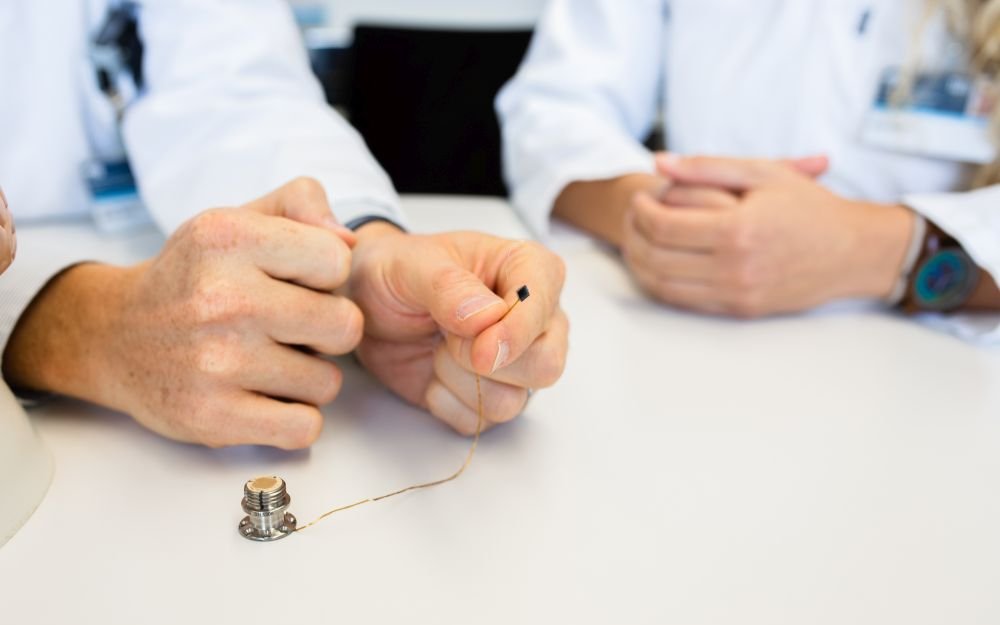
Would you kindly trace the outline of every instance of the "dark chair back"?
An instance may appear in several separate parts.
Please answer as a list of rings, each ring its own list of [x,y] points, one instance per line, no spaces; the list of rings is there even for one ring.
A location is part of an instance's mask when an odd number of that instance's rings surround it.
[[[492,103],[498,91],[516,71],[530,43],[531,31],[474,31],[360,26],[356,27],[346,94],[348,116],[401,193],[507,195],[501,176],[500,131]]]

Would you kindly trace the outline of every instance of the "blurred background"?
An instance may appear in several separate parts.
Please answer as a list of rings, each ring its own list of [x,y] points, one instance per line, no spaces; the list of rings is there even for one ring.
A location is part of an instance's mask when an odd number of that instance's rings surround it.
[[[289,0],[299,22],[317,76],[323,85],[328,101],[340,110],[360,132],[401,193],[433,193],[487,195],[507,195],[501,175],[499,130],[492,103],[499,88],[514,74],[528,46],[532,31],[546,0]]]

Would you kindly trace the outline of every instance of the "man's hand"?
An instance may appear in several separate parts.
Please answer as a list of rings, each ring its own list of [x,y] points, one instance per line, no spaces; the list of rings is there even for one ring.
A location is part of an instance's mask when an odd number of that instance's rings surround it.
[[[0,189],[0,273],[3,273],[11,264],[16,254],[16,229],[4,195],[2,189]]]
[[[5,354],[4,369],[14,384],[78,397],[129,413],[144,426],[171,438],[214,446],[254,443],[289,448],[306,447],[316,439],[323,423],[318,407],[333,400],[340,390],[341,374],[335,365],[318,356],[350,353],[361,339],[363,322],[360,310],[349,300],[332,294],[350,275],[353,234],[334,222],[322,189],[316,182],[303,178],[241,208],[210,210],[185,223],[168,241],[158,257],[129,269],[95,265],[76,266],[54,280],[22,318]]]
[[[848,201],[833,194],[812,179],[825,167],[825,158],[783,162],[739,159],[659,157],[658,172],[674,184],[657,198],[647,193],[637,193],[625,221],[624,259],[642,286],[659,299],[676,306],[704,312],[750,317],[803,310],[843,297],[884,297],[892,290],[912,231],[912,213],[903,207]]]
[[[563,372],[568,342],[568,320],[558,304],[564,278],[563,262],[539,244],[506,240],[471,232],[419,236],[405,234],[385,223],[372,223],[360,229],[349,286],[350,295],[365,313],[365,336],[357,352],[361,362],[389,388],[411,403],[424,407],[462,434],[473,434],[478,420],[475,374],[481,374],[486,426],[510,420],[522,412],[529,390],[553,385]],[[522,284],[528,286],[532,296],[503,319]]]

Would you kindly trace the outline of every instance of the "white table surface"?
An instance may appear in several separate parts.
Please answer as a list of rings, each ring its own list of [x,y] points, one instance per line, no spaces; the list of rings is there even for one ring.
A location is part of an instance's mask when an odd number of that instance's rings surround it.
[[[1000,352],[976,348],[891,315],[855,312],[738,323],[681,314],[650,302],[638,292],[613,256],[595,245],[561,240],[570,273],[563,301],[573,323],[569,366],[559,386],[535,395],[523,419],[486,434],[470,469],[456,482],[337,515],[301,534],[268,545],[246,541],[236,534],[243,482],[259,474],[279,474],[288,481],[293,511],[304,522],[332,506],[452,472],[461,462],[469,443],[418,410],[406,406],[349,364],[342,396],[329,408],[322,437],[311,450],[291,453],[262,448],[211,450],[159,439],[124,416],[62,400],[34,412],[33,420],[56,456],[57,474],[46,499],[28,523],[0,552],[0,623],[137,623],[448,623],[989,624],[1000,623]],[[463,227],[523,237],[523,229],[502,202],[489,200],[408,198],[408,209],[418,230]],[[102,257],[135,258],[156,250],[157,236],[108,241],[78,226],[72,233],[77,246],[100,244]],[[45,249],[66,228],[21,231],[21,248]]]

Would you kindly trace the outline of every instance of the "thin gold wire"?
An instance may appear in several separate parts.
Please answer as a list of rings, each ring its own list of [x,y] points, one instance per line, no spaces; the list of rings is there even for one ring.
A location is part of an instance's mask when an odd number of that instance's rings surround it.
[[[408,486],[392,492],[372,498],[368,498],[329,510],[307,524],[297,527],[295,531],[300,532],[318,523],[334,514],[367,504],[376,502],[416,490],[429,488],[450,482],[458,478],[470,465],[477,448],[485,421],[483,399],[480,374],[475,375],[477,399],[477,427],[470,448],[462,465],[452,474],[447,477],[438,480]],[[521,300],[517,299],[510,307],[504,315],[501,320],[511,313]]]

